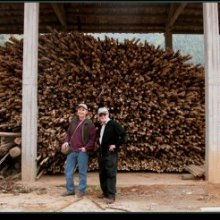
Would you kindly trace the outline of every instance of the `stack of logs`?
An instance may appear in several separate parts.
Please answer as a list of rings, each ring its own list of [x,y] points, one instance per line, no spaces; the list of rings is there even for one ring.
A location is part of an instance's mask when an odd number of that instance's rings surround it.
[[[4,132],[0,132],[0,159],[1,157],[0,164],[0,176],[4,178],[6,178],[13,175],[18,176],[21,174],[21,133]]]
[[[103,41],[81,33],[72,32],[68,33],[59,33],[55,30],[51,30],[51,34],[39,35],[38,98],[39,111],[38,126],[38,156],[39,172],[56,173],[63,173],[65,156],[60,153],[60,147],[63,142],[68,123],[75,111],[75,106],[80,102],[84,102],[90,107],[90,117],[97,123],[96,111],[100,103],[108,105],[111,115],[125,127],[129,135],[128,143],[122,146],[119,157],[119,170],[133,171],[146,170],[161,172],[182,172],[185,166],[191,164],[201,164],[204,159],[205,147],[205,109],[204,70],[202,66],[190,63],[191,56],[182,56],[179,51],[165,50],[146,43],[139,43],[139,39],[125,40],[123,44],[114,39],[106,37]],[[0,131],[17,131],[21,130],[22,53],[23,41],[11,37],[10,41],[6,43],[5,47],[0,47]],[[89,170],[98,170],[97,154],[93,153],[90,158]]]

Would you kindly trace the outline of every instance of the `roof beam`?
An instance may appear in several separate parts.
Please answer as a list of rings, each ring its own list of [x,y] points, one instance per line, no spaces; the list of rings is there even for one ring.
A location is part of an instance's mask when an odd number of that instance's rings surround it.
[[[55,3],[51,4],[51,5],[58,19],[61,24],[61,25],[66,27],[67,25],[66,18],[66,14],[64,9],[64,5],[59,3]]]
[[[174,4],[170,4],[170,7],[168,17],[166,24],[166,31],[168,31],[168,27],[173,14],[174,14],[174,8],[175,10]]]
[[[174,4],[171,4],[171,5],[168,17],[168,21],[166,25],[166,31],[168,31],[172,29],[175,22],[178,18],[184,9],[186,7],[187,3],[181,3],[176,9],[175,11],[174,6]]]

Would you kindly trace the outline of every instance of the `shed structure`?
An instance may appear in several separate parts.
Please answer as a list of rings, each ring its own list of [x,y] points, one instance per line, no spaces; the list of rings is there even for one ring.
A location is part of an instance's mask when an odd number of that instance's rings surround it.
[[[220,96],[218,96],[220,88],[220,81],[219,72],[220,68],[219,59],[219,13],[220,9],[218,3],[172,3],[166,2],[162,3],[134,2],[101,2],[91,3],[87,2],[57,3],[25,3],[0,3],[0,34],[24,34],[23,57],[22,108],[22,181],[35,181],[36,173],[37,132],[37,119],[38,115],[37,96],[37,80],[38,72],[37,68],[38,50],[38,33],[45,33],[49,32],[48,26],[54,28],[59,31],[77,31],[87,33],[164,33],[165,37],[166,47],[172,48],[172,34],[204,34],[205,44],[205,67],[206,83],[205,85],[206,93],[206,177],[209,183],[220,183]]]

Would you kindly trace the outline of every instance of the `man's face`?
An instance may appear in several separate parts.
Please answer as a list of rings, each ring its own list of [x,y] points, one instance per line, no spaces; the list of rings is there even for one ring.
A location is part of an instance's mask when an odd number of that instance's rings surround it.
[[[101,123],[105,123],[107,121],[108,117],[108,113],[106,112],[102,113],[100,113],[99,116],[99,120]]]
[[[87,113],[87,110],[82,107],[80,107],[77,109],[77,113],[80,118],[83,117],[85,117]]]

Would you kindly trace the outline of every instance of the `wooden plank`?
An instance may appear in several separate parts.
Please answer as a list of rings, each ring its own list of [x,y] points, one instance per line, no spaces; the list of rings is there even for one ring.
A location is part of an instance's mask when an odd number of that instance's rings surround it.
[[[205,169],[204,165],[199,165],[201,166],[191,164],[191,165],[186,166],[185,169],[186,170],[194,176],[197,177],[203,177],[205,174]]]

